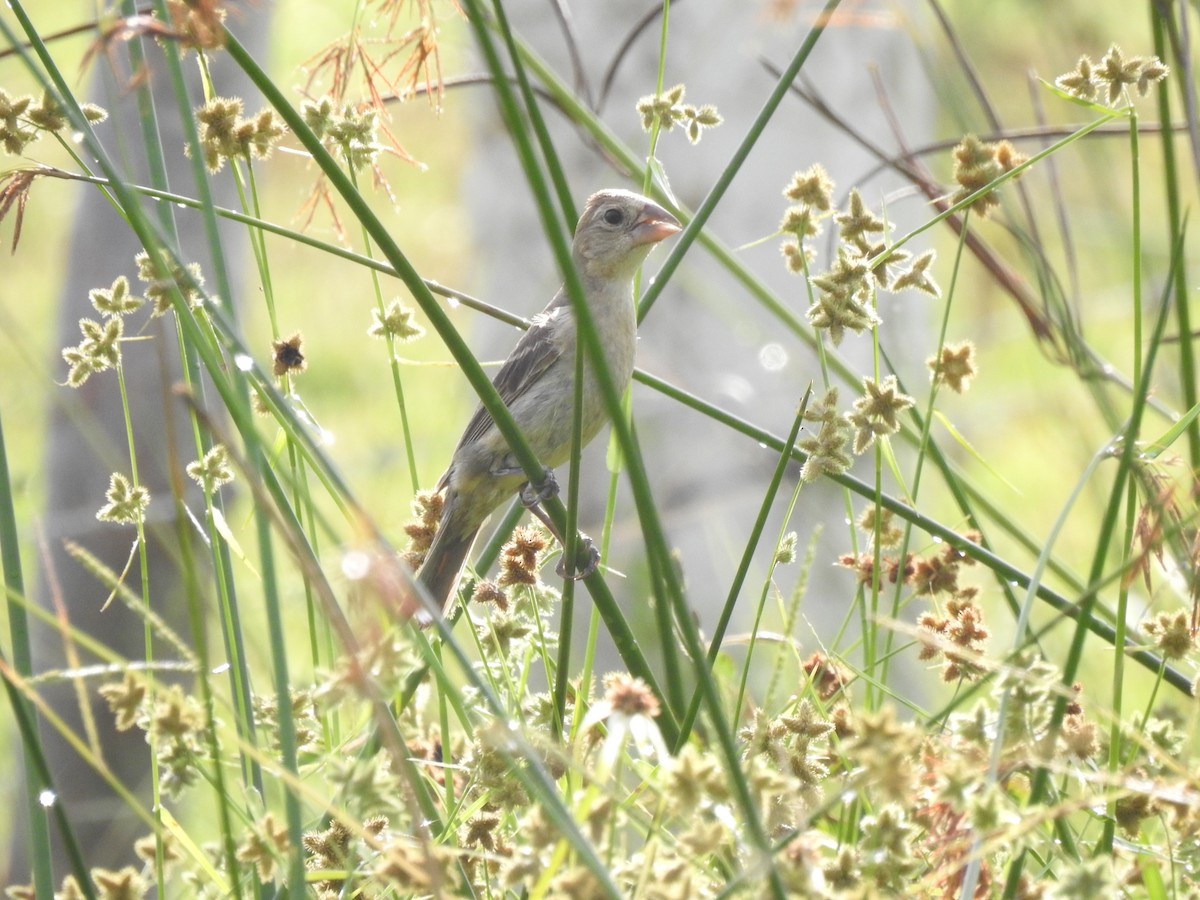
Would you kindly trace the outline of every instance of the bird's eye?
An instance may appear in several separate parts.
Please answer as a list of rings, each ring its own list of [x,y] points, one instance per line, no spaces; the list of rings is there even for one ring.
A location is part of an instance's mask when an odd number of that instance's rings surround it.
[[[609,207],[603,214],[603,218],[606,223],[613,226],[620,225],[624,219],[623,213],[617,208]]]

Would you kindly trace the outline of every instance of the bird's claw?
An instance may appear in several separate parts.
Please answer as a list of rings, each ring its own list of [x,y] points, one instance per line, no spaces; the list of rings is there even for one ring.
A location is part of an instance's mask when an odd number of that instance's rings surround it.
[[[538,506],[543,502],[558,495],[559,489],[556,478],[550,469],[546,467],[541,485],[535,486],[530,482],[526,482],[519,491],[519,499],[528,510]]]
[[[560,577],[572,580],[582,580],[595,572],[599,565],[600,554],[594,542],[585,535],[580,535],[580,546],[587,555],[587,561],[579,572],[572,572],[574,560],[569,565],[565,554],[566,543],[553,521],[540,506],[543,502],[558,495],[559,487],[552,471],[546,467],[541,484],[536,486],[527,481],[517,494],[522,504],[543,523],[553,536],[564,549],[564,554],[560,559],[556,567],[556,572]]]
[[[564,544],[564,554],[556,565],[556,572],[559,577],[575,581],[585,579],[598,569],[600,558],[600,553],[593,540],[585,535],[580,535],[581,541],[581,548],[587,553],[588,559],[583,568],[577,572],[569,572]]]

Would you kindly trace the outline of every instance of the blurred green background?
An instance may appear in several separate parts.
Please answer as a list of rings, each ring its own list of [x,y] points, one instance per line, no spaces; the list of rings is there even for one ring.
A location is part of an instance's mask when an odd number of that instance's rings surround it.
[[[938,406],[980,456],[959,450],[957,459],[1032,535],[1045,535],[1086,463],[1110,437],[1080,379],[1042,351],[1013,303],[970,258],[959,281],[948,339],[976,342],[980,374],[965,397],[942,392]],[[411,494],[384,345],[366,335],[373,305],[369,275],[359,268],[280,239],[269,239],[281,331],[302,331],[310,369],[298,382],[306,405],[333,439],[327,452],[385,531],[399,544]],[[62,396],[65,373],[53,335],[72,210],[81,185],[44,178],[33,187],[18,251],[9,256],[14,217],[0,223],[0,399],[27,574],[36,570],[38,516],[48,479],[42,456],[46,413]],[[1151,53],[1148,4],[954,0],[941,6],[1006,127],[1077,123],[1085,116],[1038,84],[1072,68],[1081,52],[1097,58],[1114,39],[1130,53]],[[1021,182],[1041,211],[1043,250],[1057,262],[1069,248],[1077,260],[1079,313],[1091,345],[1123,373],[1131,365],[1131,207],[1127,134],[1078,143]],[[451,89],[438,112],[420,97],[396,108],[392,130],[420,166],[387,157],[382,163],[395,201],[376,191],[374,204],[415,266],[425,276],[471,294],[481,290],[471,256],[490,236],[474,227],[464,201],[463,169],[482,151],[463,92]],[[410,419],[422,424],[417,459],[423,484],[433,484],[474,402],[464,379],[444,377],[449,358],[435,337],[401,347]],[[936,99],[935,136],[954,142],[964,133],[991,131],[929,4],[912,2],[881,27],[903,28],[920,51]],[[304,82],[301,66],[349,25],[354,3],[287,0],[276,5],[270,68],[283,86]],[[1158,144],[1150,135],[1141,143],[1146,301],[1157,301],[1170,258]],[[266,216],[298,227],[316,174],[302,157],[280,154],[259,170]],[[1094,548],[1094,521],[1105,498],[1100,482],[1088,490],[1058,546],[1063,558],[1088,560]],[[439,4],[441,65],[447,76],[472,69],[469,31],[450,4]],[[241,286],[246,340],[263,363],[269,358],[270,329],[252,280]],[[979,225],[980,232],[1032,283],[1026,250],[1001,218]],[[45,33],[78,24],[95,13],[90,4],[60,2],[34,11]],[[530,235],[528,267],[533,284],[553,280],[553,259],[540,233]],[[13,95],[32,91],[33,82],[15,59],[0,59],[0,86]],[[932,234],[940,256],[936,276],[945,289],[956,244],[947,229]],[[934,322],[940,314],[909,298],[886,302],[884,317],[915,314]],[[729,240],[749,242],[774,232],[782,206],[774,196],[757,232]],[[90,39],[77,36],[54,46],[58,59],[81,59]],[[339,240],[328,214],[320,208],[307,231],[328,241]],[[942,183],[950,183],[950,154],[948,148],[925,160]],[[845,3],[847,17],[895,13],[887,4]],[[38,162],[67,165],[66,156],[42,141],[33,146]],[[506,296],[482,297],[526,316],[540,306]],[[1042,207],[1056,193],[1063,199],[1065,230]],[[470,337],[479,317],[459,310],[455,323]],[[821,157],[798,145],[794,167],[803,169]],[[1177,345],[1163,351],[1162,372],[1176,371]],[[1145,423],[1149,436],[1166,431],[1167,420],[1154,414]],[[679,4],[679,18],[696,5],[712,16],[719,3]],[[1164,374],[1163,398],[1175,404],[1180,392]],[[1018,208],[1019,194],[1010,186],[1004,193],[1005,210]],[[1186,179],[1192,193],[1178,199],[1185,208],[1195,206],[1195,179]],[[847,77],[862,78],[861,61],[847,60]],[[1156,118],[1152,100],[1138,106],[1147,121]],[[113,273],[97,271],[94,286],[107,287]],[[1109,389],[1115,410],[1127,403],[1119,389]],[[929,514],[951,514],[949,504],[935,502]],[[934,432],[947,447],[955,444],[937,424]],[[0,172],[26,161],[4,157]],[[388,299],[401,291],[394,281],[383,289]],[[632,110],[611,109],[608,116],[632,117]],[[790,15],[812,10],[809,4],[796,4]],[[923,383],[910,389],[923,398]]]

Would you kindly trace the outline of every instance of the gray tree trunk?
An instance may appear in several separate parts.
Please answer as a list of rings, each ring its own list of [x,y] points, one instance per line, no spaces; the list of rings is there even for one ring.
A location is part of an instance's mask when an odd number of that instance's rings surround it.
[[[787,435],[808,382],[822,395],[817,359],[697,245],[641,326],[637,365],[782,437]],[[720,608],[778,458],[750,441],[650,390],[634,385],[634,419],[669,539],[680,551],[691,602],[708,630]],[[677,198],[694,210],[703,201],[776,83],[761,61],[785,68],[804,40],[820,5],[798,2],[782,19],[768,15],[768,3],[726,3],[680,0],[671,6],[664,87],[685,83],[687,103],[716,105],[725,122],[692,147],[680,129],[662,135],[657,152]],[[713,233],[734,249],[774,233],[788,204],[781,194],[795,172],[821,162],[837,183],[837,203],[856,185],[872,210],[885,209],[898,234],[928,218],[925,202],[891,196],[908,185],[890,172],[863,182],[877,161],[796,97],[784,100],[709,222]],[[877,66],[912,146],[932,133],[934,98],[911,34],[887,17],[896,4],[861,4],[824,33],[802,72],[832,107],[880,146],[896,146],[874,90],[870,67]],[[476,233],[473,273],[480,296],[528,316],[537,311],[559,282],[519,165],[507,142],[489,138],[499,125],[491,92],[478,92],[479,146],[464,185]],[[820,481],[804,488],[793,525],[799,532],[801,550],[814,526],[830,525],[819,546],[804,615],[824,638],[832,637],[854,593],[853,575],[832,570],[829,563],[847,549],[844,501],[834,485]],[[616,50],[651,4],[634,0],[570,4],[584,74],[595,94]],[[614,80],[601,118],[632,148],[648,147],[634,104],[655,86],[661,22],[657,19],[636,40]],[[883,300],[882,341],[911,386],[928,383],[923,361],[933,348],[928,299],[912,294]],[[546,103],[544,107],[562,164],[578,202],[598,188],[630,185]],[[630,529],[619,533],[609,563],[631,577],[612,583],[630,614],[653,626],[645,601],[648,588],[631,500],[626,495],[620,509]],[[549,1],[510,7],[514,28],[563,74],[574,70],[562,29]],[[735,254],[802,318],[809,303],[803,279],[786,271],[776,238]],[[582,528],[594,530],[607,490],[603,435],[586,454]],[[510,328],[484,325],[484,357],[501,356],[513,340]],[[840,349],[870,373],[870,336],[848,336]],[[748,585],[762,578],[780,521],[778,511],[768,527]],[[816,246],[820,254],[814,273],[829,267],[836,226],[830,220]],[[646,261],[645,274],[652,277],[671,248],[669,240]],[[786,595],[799,568],[793,566],[776,576]],[[793,467],[783,495],[793,488],[799,467]],[[848,408],[853,392],[843,388],[842,405]],[[816,650],[809,632],[796,637]]]
[[[93,376],[80,390],[62,389],[50,418],[46,454],[47,501],[42,524],[48,551],[38,574],[37,601],[65,616],[70,624],[132,661],[146,658],[143,621],[117,601],[100,611],[109,590],[64,551],[65,542],[77,542],[118,573],[125,567],[136,534],[131,527],[96,521],[111,472],[130,472],[129,452],[118,382],[111,371]],[[154,498],[148,514],[150,599],[153,608],[183,634],[189,633],[180,594],[178,531],[171,494],[170,470],[196,458],[184,406],[170,392],[181,373],[172,317],[157,318],[145,333],[152,341],[128,345],[123,357],[140,479]],[[88,300],[89,289],[108,286],[122,273],[138,291],[134,257],[142,248],[131,231],[98,189],[83,191],[72,228],[55,352],[79,342],[79,318],[96,315]],[[52,728],[40,729],[61,803],[66,804],[88,865],[115,868],[135,862],[132,842],[150,831],[99,775]],[[104,53],[98,57],[88,96],[109,110],[111,118],[97,129],[112,155],[121,162],[131,183],[150,184],[137,113],[136,91],[129,91],[127,70],[115,71]],[[115,732],[112,714],[96,690],[105,680],[87,679],[86,700],[98,728],[101,753],[112,774],[149,806],[150,757],[143,731]],[[145,41],[163,151],[172,188],[194,196],[191,162],[183,156],[184,139],[160,46]],[[35,672],[59,671],[72,665],[61,632],[41,625],[34,630]],[[178,211],[177,222],[184,257],[212,273],[211,259],[198,213]],[[242,96],[250,109],[259,103],[243,73],[221,54],[213,55],[212,74],[222,96]],[[252,4],[240,7],[238,32],[256,55],[265,50],[271,7]],[[75,683],[59,682],[43,688],[45,696],[77,735],[85,735]],[[24,830],[17,827],[11,852],[9,880],[19,880],[29,869]],[[244,255],[242,232],[235,226],[221,230],[226,259],[234,273]],[[193,108],[204,101],[193,54],[184,60]],[[214,179],[215,203],[231,207],[238,202],[228,177]],[[140,594],[142,583],[136,562],[125,583]],[[58,876],[66,870],[63,853],[54,853]],[[85,665],[98,661],[80,648],[78,662]],[[122,58],[122,48],[117,44],[112,59]]]

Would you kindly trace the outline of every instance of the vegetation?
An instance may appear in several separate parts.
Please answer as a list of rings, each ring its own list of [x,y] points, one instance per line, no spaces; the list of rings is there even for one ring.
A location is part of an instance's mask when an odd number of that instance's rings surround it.
[[[0,664],[9,700],[11,747],[28,762],[17,828],[28,832],[34,871],[10,896],[629,897],[1195,897],[1200,854],[1197,675],[1200,448],[1188,212],[1200,167],[1187,7],[1147,6],[1151,47],[1102,43],[1035,89],[1069,126],[1003,128],[952,21],[936,2],[939,40],[984,111],[983,125],[940,148],[942,178],[926,169],[924,149],[888,159],[929,203],[923,225],[899,235],[861,186],[840,194],[819,160],[803,158],[762,221],[797,289],[778,297],[705,227],[840,12],[830,0],[701,206],[690,211],[671,197],[655,148],[677,127],[694,145],[723,125],[721,111],[664,82],[672,8],[662,8],[659,74],[637,107],[647,145],[625,147],[565,77],[531,53],[497,1],[375,0],[309,68],[324,75],[330,91],[301,100],[258,67],[221,2],[160,0],[151,14],[102,19],[84,53],[43,30],[22,0],[0,17],[7,54],[39,88],[28,95],[0,84],[0,214],[22,266],[22,223],[48,182],[104,192],[139,239],[138,280],[99,278],[76,342],[61,349],[60,392],[114,378],[126,396],[124,367],[151,318],[169,319],[184,367],[176,399],[191,412],[187,474],[175,487],[176,547],[188,597],[187,635],[165,616],[149,572],[148,495],[134,443],[95,505],[98,519],[129,532],[134,549],[124,573],[71,546],[105,597],[134,611],[145,630],[146,658],[120,659],[68,624],[63,631],[108,665],[35,673],[27,623],[42,616],[26,574],[36,538],[14,477],[36,463],[4,453],[13,420],[0,404],[0,536],[10,639]],[[638,382],[769,449],[778,461],[720,610],[696,617],[636,438],[637,410],[613,395],[612,485],[602,546],[619,520],[637,525],[650,578],[617,585],[603,567],[577,584],[553,576],[557,546],[510,513],[464,584],[454,616],[423,609],[410,575],[436,523],[437,497],[424,490],[417,450],[452,438],[420,390],[421,359],[451,359],[481,397],[496,396],[445,301],[522,325],[519,317],[426,278],[377,214],[369,189],[387,189],[386,160],[410,157],[392,118],[398,98],[454,103],[442,71],[438,24],[470,30],[560,268],[567,270],[574,201],[542,117],[553,103],[628,177],[686,222],[639,301],[644,316],[691,254],[711,253],[818,363],[786,437],[642,371]],[[170,77],[224,54],[248,74],[268,104],[257,111],[211,82],[198,108],[178,88],[181,109],[198,183],[233,178],[245,206],[220,210],[203,187],[190,194],[127,181],[97,139],[106,113],[76,96],[74,67],[138,47],[142,37],[163,45]],[[339,414],[339,445],[401,444],[387,478],[414,507],[404,529],[346,474],[306,385],[319,374],[294,311],[277,302],[279,236],[364,273],[364,302],[335,311],[377,342],[377,359],[341,363],[389,380],[395,402],[386,434],[353,409]],[[152,801],[127,796],[146,833],[124,869],[91,869],[37,735],[64,726],[41,687],[57,680],[103,696],[118,729],[144,731],[151,758]],[[246,226],[271,342],[252,340],[227,304],[229,271],[204,271],[178,248],[167,217],[148,216],[144,196]],[[926,384],[904,383],[879,328],[903,291],[938,305]],[[308,155],[313,186],[302,219],[328,216],[335,244],[283,222],[295,209],[265,207],[259,180],[282,161],[281,144]],[[836,484],[850,523],[839,560],[816,559],[795,533],[816,484]],[[832,562],[843,567],[843,627],[813,639],[803,627],[809,569]],[[1099,153],[1128,227],[1084,228],[1087,187],[1053,174]],[[976,443],[969,428],[1001,403],[1037,407],[1021,430]],[[1002,357],[981,321],[980,294],[1023,323]],[[1021,367],[1050,367],[1077,388],[1069,420]],[[575,532],[578,460],[546,509],[567,534]],[[90,734],[71,734],[81,765],[105,767]],[[641,634],[630,621],[631,602],[650,607],[656,628]],[[617,647],[622,669],[598,671],[601,638]],[[1094,273],[1111,284],[1103,305],[1082,299]],[[619,507],[616,483],[629,485],[634,509]],[[394,297],[383,276],[400,278],[408,296]],[[841,351],[866,348],[862,372]],[[734,612],[753,624],[732,638]],[[181,152],[145,141],[152,156]]]

